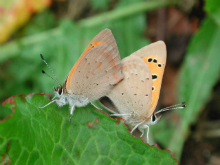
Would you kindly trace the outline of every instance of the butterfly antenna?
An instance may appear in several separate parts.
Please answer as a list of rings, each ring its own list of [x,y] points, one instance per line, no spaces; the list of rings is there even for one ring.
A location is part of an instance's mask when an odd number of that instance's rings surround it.
[[[56,82],[59,86],[60,85],[58,81],[48,74],[43,70],[42,69],[42,73],[46,75]]]
[[[56,76],[53,71],[44,58],[42,54],[40,54],[40,56],[43,61],[47,66],[50,70],[55,78],[54,78],[46,73],[43,69],[42,72],[42,73],[46,75],[52,79],[59,85],[60,85],[60,84]]]
[[[184,103],[186,102],[183,102],[172,106],[171,106],[164,108],[156,112],[155,115],[165,111],[173,110],[178,109],[182,109],[188,106]]]

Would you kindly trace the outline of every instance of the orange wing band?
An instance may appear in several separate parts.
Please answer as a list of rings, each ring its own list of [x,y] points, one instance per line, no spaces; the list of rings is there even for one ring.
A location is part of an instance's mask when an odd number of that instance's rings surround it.
[[[154,59],[154,56],[152,55],[147,56],[143,57],[144,62],[147,64],[150,70],[152,75],[156,75],[156,79],[152,79],[152,88],[155,88],[152,91],[152,101],[151,106],[149,112],[151,114],[152,114],[156,107],[160,93],[161,84],[163,76],[164,66],[165,65],[162,65],[159,61],[155,62],[151,61],[150,63],[148,60],[149,58]],[[158,65],[161,65],[161,67],[158,67]]]
[[[71,78],[76,68],[80,62],[89,50],[95,46],[102,45],[103,44],[107,44],[104,42],[98,42],[92,41],[90,45],[88,46],[80,57],[71,70],[67,78],[67,82],[66,80],[67,83],[66,88],[70,88],[70,84]],[[100,66],[102,65],[98,66],[98,67],[102,67]]]

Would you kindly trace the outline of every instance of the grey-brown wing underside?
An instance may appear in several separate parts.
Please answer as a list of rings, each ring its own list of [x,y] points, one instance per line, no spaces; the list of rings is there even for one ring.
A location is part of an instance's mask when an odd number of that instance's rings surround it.
[[[121,70],[121,62],[118,51],[117,51],[110,46],[108,45],[99,45],[90,49],[87,53],[81,60],[74,72],[71,79],[71,87],[69,91],[67,92],[77,95],[82,95],[86,97],[91,101],[96,100],[103,96],[108,94],[113,86],[114,85],[120,81],[123,77]]]
[[[148,115],[150,115],[154,112],[157,105],[158,99],[159,101],[160,92],[163,76],[166,63],[166,57],[167,55],[166,50],[166,46],[164,42],[162,41],[158,41],[156,42],[146,46],[135,52],[130,56],[137,56],[142,58],[145,63],[149,68],[152,75],[153,80],[152,83],[152,102],[151,107],[148,113]]]
[[[138,113],[142,114],[146,113],[147,115],[147,111],[150,107],[151,103],[151,96],[152,80],[150,72],[148,67],[140,57],[130,56],[122,60],[123,73],[124,79],[115,86],[108,96],[110,98],[121,114],[129,114],[135,111]]]
[[[164,42],[162,41],[158,41],[154,43],[153,43],[142,48],[131,54],[131,56],[138,56],[142,58],[148,57],[149,56],[153,56],[158,59],[158,60],[163,62],[165,65],[166,61],[167,54],[166,51],[166,46]]]

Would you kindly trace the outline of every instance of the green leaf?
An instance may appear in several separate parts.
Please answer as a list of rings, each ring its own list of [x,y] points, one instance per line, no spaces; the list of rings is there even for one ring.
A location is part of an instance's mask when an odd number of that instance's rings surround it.
[[[118,120],[114,120],[105,114],[96,110],[90,105],[84,108],[77,108],[74,113],[71,123],[69,121],[69,108],[66,106],[59,108],[57,105],[53,104],[43,109],[39,109],[38,107],[44,105],[50,101],[42,95],[33,94],[26,97],[22,96],[12,97],[4,102],[5,106],[9,108],[14,112],[11,118],[1,121],[0,122],[0,153],[3,159],[0,163],[5,164],[9,161],[13,164],[43,164],[47,165],[52,164],[84,164],[82,165],[91,164],[144,164],[155,165],[159,164],[168,165],[177,164],[176,161],[168,151],[159,149],[155,146],[150,146],[143,143],[141,139],[132,137],[122,121],[119,124]]]
[[[91,0],[90,2],[92,6],[92,8],[99,10],[103,10],[107,9],[108,5],[111,1],[109,0],[100,0],[102,1],[98,0]]]
[[[218,24],[219,27],[220,25],[220,1],[218,0],[206,0],[205,9],[208,13],[211,18]]]
[[[220,32],[220,28],[211,18],[206,18],[201,28],[198,32],[192,39],[190,43],[188,51],[181,71],[179,85],[180,97],[179,99],[187,102],[187,108],[181,111],[179,111],[182,118],[180,122],[177,126],[170,141],[168,148],[173,152],[176,157],[180,157],[184,141],[187,137],[189,126],[197,120],[198,116],[202,109],[208,101],[213,88],[219,78],[220,74],[219,50]]]

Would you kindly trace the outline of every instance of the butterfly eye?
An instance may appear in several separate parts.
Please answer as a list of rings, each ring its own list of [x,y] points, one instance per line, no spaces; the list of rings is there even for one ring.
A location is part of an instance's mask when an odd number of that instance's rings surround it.
[[[61,95],[63,91],[61,86],[58,90],[59,95]]]
[[[154,113],[151,118],[151,121],[154,122],[156,121],[156,117]]]

